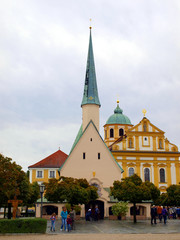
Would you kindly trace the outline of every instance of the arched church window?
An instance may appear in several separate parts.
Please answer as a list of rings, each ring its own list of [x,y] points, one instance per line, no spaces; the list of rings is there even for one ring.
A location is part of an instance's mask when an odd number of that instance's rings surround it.
[[[145,168],[144,171],[144,180],[146,181],[150,181],[150,172],[149,168]]]
[[[144,123],[143,128],[144,132],[147,132],[147,125],[148,124]]]
[[[129,140],[129,148],[133,148],[133,142],[131,138]]]
[[[162,139],[160,139],[159,142],[159,148],[162,149],[163,148],[162,143]]]
[[[132,168],[129,168],[129,177],[133,175],[134,173],[134,168],[130,167]]]
[[[165,180],[165,170],[166,169],[162,168],[160,170],[160,182],[163,182],[164,184]]]
[[[119,130],[119,136],[123,136],[124,135],[124,131],[121,127]]]
[[[111,128],[110,131],[110,138],[113,138],[114,136],[114,129]]]

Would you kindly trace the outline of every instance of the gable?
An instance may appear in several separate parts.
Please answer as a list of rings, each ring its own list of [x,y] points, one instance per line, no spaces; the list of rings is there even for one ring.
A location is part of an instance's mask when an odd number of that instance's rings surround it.
[[[154,132],[164,134],[164,131],[163,131],[154,125],[145,117],[139,122],[139,123],[128,130],[128,132]]]
[[[79,140],[76,144],[63,166],[59,169],[60,171],[60,175],[63,176],[78,178],[86,178],[88,181],[94,177],[98,178],[103,182],[104,186],[111,186],[114,180],[120,180],[121,178],[122,169],[116,161],[99,134],[95,126],[91,120]],[[97,157],[99,153],[99,158]]]

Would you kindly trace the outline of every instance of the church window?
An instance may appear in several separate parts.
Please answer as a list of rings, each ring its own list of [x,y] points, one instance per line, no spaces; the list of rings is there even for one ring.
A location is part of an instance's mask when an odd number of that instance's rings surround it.
[[[131,138],[129,140],[129,148],[133,148],[133,142]]]
[[[159,142],[159,148],[162,149],[163,148],[162,143],[162,139],[160,139]]]
[[[113,138],[114,136],[114,129],[111,128],[110,131],[110,138]]]
[[[143,128],[144,132],[147,132],[147,125],[148,124],[144,123]]]
[[[42,175],[42,171],[37,171],[37,178],[42,178],[43,176]]]
[[[119,129],[119,136],[123,136],[124,135],[124,131],[121,127],[121,129]]]
[[[98,153],[98,159],[100,159],[100,153]]]
[[[55,171],[49,171],[49,178],[55,178]]]
[[[150,181],[150,172],[149,168],[145,168],[144,171],[144,181]]]
[[[164,184],[165,180],[165,169],[161,168],[160,171],[160,182],[163,182]]]
[[[134,168],[130,167],[132,168],[129,168],[129,177],[133,175],[134,173]]]
[[[92,141],[92,138],[90,138],[90,141]]]
[[[83,155],[83,159],[85,159],[85,155],[86,155],[84,151]]]
[[[144,140],[147,141],[147,138],[145,136]]]

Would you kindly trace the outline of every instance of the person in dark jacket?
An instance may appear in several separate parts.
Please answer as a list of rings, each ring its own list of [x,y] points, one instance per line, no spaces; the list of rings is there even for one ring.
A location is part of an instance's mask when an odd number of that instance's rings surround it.
[[[158,224],[156,222],[157,210],[154,204],[151,208],[151,223],[152,225],[154,220],[154,224]]]
[[[162,213],[163,218],[164,220],[164,224],[166,224],[167,218],[168,213],[165,207],[166,206],[163,206]]]

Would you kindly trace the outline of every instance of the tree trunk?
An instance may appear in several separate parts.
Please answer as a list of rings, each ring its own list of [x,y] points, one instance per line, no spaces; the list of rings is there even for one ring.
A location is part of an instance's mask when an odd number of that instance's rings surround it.
[[[133,203],[133,209],[134,223],[136,223],[137,222],[136,217],[136,203]]]
[[[8,219],[11,219],[11,203],[8,203]]]
[[[6,206],[4,206],[4,220],[6,217]]]
[[[25,216],[28,217],[28,206],[26,206],[26,211]]]

